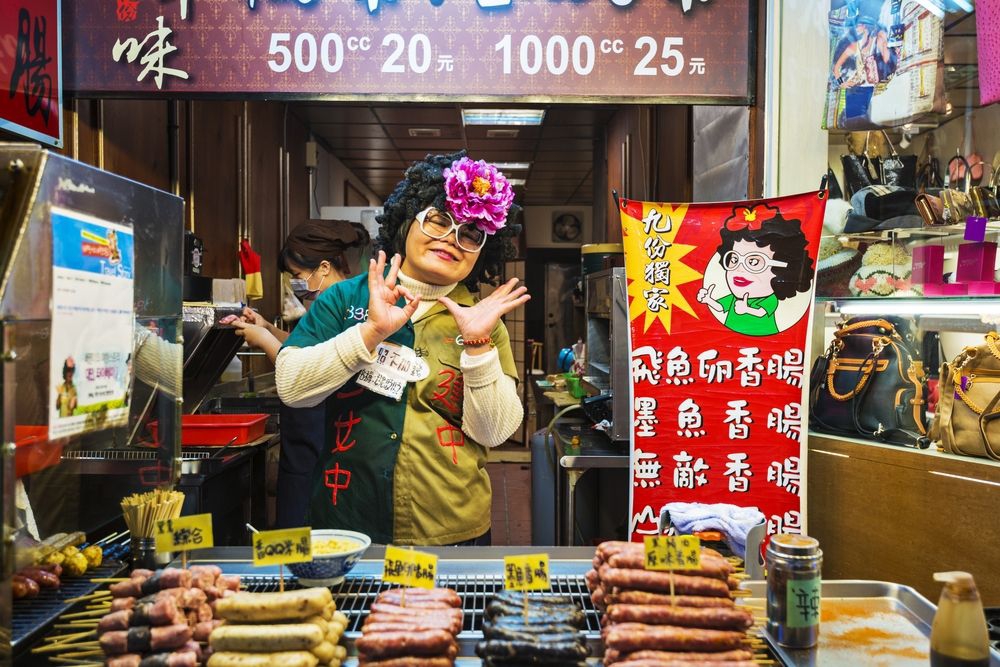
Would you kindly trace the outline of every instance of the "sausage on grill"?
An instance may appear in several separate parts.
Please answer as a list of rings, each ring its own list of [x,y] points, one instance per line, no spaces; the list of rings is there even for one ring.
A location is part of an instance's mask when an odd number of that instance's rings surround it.
[[[367,657],[378,658],[385,658],[403,656],[438,656],[446,654],[452,646],[456,649],[454,636],[446,630],[425,630],[423,631],[365,633],[355,641],[355,645],[359,653]]]
[[[408,588],[404,589],[396,588],[383,591],[378,596],[377,601],[392,604],[399,605],[403,603],[407,606],[424,606],[424,602],[443,602],[452,607],[461,608],[461,598],[454,590],[445,588],[424,589],[420,588]]]
[[[652,660],[663,662],[668,661],[684,661],[688,663],[721,662],[731,663],[741,661],[749,661],[753,659],[753,654],[750,650],[740,649],[718,652],[677,652],[646,650],[623,654],[613,649],[607,649],[604,655],[604,665],[610,665],[625,661]]]
[[[730,608],[735,606],[735,601],[728,597],[716,597],[677,595],[671,596],[669,594],[630,590],[620,590],[605,596],[605,603],[610,604],[667,605],[685,607],[726,607]]]
[[[642,650],[655,650],[696,652],[703,651],[714,652],[740,649],[746,633],[741,632],[667,626],[653,626],[635,623],[624,623],[609,626],[605,638],[605,645],[624,653]]]
[[[169,651],[185,645],[192,637],[192,630],[186,625],[174,625],[161,627],[134,627],[124,631],[110,631],[103,634],[99,640],[102,649],[106,655],[116,655],[128,653],[140,653]]]
[[[733,608],[712,608],[674,607],[667,605],[640,605],[622,604],[607,607],[607,616],[612,623],[636,622],[654,625],[666,625],[731,630],[745,630],[753,625],[753,617],[747,610]]]
[[[691,576],[665,572],[615,568],[605,565],[600,570],[600,578],[605,586],[656,592],[670,592],[672,580],[674,594],[729,597],[730,589],[726,582],[706,577]]]

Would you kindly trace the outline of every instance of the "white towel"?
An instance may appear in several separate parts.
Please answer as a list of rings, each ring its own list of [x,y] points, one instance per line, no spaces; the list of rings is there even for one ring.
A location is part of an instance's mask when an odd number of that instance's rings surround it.
[[[750,529],[764,521],[766,517],[755,507],[740,507],[735,505],[720,503],[714,504],[674,502],[663,506],[660,513],[668,512],[673,525],[680,534],[689,534],[701,531],[718,530],[724,534],[727,542],[734,553],[741,558],[745,558],[746,539]]]

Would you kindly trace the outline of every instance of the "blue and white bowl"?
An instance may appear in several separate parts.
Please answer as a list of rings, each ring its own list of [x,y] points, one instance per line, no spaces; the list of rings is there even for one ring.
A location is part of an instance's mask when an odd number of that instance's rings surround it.
[[[312,561],[289,564],[288,568],[298,579],[301,586],[308,587],[326,587],[339,584],[363,556],[372,541],[367,535],[354,531],[335,529],[318,529],[311,531],[311,539],[314,546],[314,553]],[[321,541],[335,539],[356,543],[355,548],[335,554],[323,555],[315,555],[315,545]]]

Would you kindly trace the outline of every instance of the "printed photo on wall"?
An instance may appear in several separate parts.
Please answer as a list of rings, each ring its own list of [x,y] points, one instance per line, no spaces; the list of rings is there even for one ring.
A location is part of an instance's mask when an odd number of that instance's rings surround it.
[[[808,243],[799,220],[785,219],[778,209],[763,203],[752,207],[736,207],[720,229],[721,242],[716,255],[706,269],[702,288],[698,291],[697,300],[708,306],[712,314],[729,329],[737,333],[754,336],[774,335],[796,324],[809,310],[814,263],[808,252]]]

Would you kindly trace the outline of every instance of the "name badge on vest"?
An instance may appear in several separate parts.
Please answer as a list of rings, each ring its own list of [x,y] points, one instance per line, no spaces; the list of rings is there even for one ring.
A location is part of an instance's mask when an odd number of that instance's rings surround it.
[[[358,384],[380,395],[399,400],[408,382],[414,382],[426,378],[430,371],[428,364],[416,355],[415,351],[408,347],[389,342],[381,342],[375,350],[375,360],[360,371],[356,380]]]

